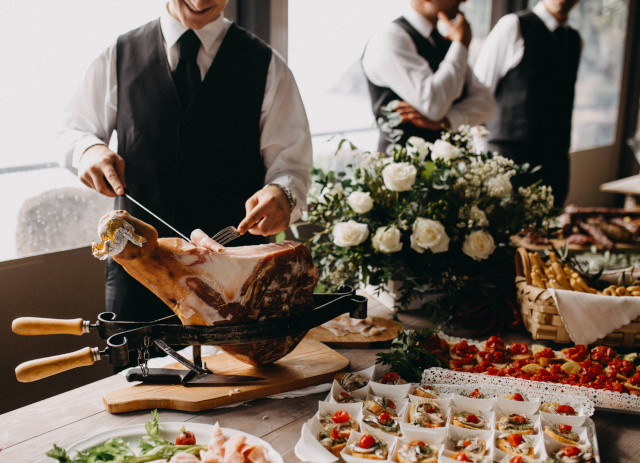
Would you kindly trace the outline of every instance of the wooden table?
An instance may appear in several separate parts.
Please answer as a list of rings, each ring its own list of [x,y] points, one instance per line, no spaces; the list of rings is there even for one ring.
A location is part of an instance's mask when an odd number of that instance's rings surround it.
[[[640,175],[635,175],[630,177],[620,179],[605,183],[600,186],[600,191],[604,192],[621,194],[625,195],[624,208],[631,210],[635,209],[638,204],[637,197],[640,196]]]
[[[0,462],[23,463],[53,461],[45,457],[45,452],[55,444],[66,447],[77,441],[117,427],[146,423],[150,416],[148,411],[131,412],[115,415],[106,412],[101,397],[109,391],[128,386],[126,380],[119,374],[44,400],[0,415]],[[293,450],[299,438],[302,424],[316,413],[318,401],[326,398],[326,392],[298,398],[286,399],[261,399],[253,401],[247,406],[241,406],[208,410],[204,412],[191,413],[160,409],[160,421],[201,423],[212,424],[219,420],[221,426],[238,429],[255,435],[270,443],[283,457],[286,463],[300,462]],[[630,463],[640,461],[640,415],[596,411],[592,418],[595,423],[602,463]],[[351,362],[351,370],[359,370],[373,365],[378,350],[368,349],[339,349]],[[405,328],[423,328],[429,324],[424,318],[415,312],[406,312],[399,315],[400,321]],[[526,331],[503,334],[505,341],[532,342]],[[386,309],[371,298],[368,311],[374,315],[383,315]]]

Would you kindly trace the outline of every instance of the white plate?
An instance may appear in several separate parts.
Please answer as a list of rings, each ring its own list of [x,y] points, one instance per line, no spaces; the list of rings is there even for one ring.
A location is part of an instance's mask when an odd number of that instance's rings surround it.
[[[134,425],[118,428],[97,434],[93,436],[75,443],[66,450],[70,456],[78,451],[84,451],[94,446],[102,443],[110,438],[121,437],[136,453],[140,450],[137,444],[138,438],[147,435],[145,425]],[[213,425],[201,423],[177,422],[159,423],[160,437],[171,442],[175,442],[175,439],[181,432],[182,427],[194,433],[197,444],[206,445],[213,432]],[[262,445],[265,449],[270,463],[284,463],[281,455],[267,442],[253,435],[234,429],[222,427],[223,436],[227,439],[234,435],[238,434],[245,435],[247,444],[254,445]]]

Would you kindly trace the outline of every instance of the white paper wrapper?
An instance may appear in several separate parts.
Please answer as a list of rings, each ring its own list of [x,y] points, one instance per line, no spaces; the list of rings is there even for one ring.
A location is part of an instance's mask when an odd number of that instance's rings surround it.
[[[330,463],[338,461],[340,459],[335,456],[322,445],[316,438],[321,430],[319,422],[316,415],[303,424],[301,431],[301,436],[294,449],[296,456],[301,460],[305,462],[322,463]]]
[[[364,433],[352,432],[345,447],[341,453],[341,457],[348,463],[370,463],[373,461],[389,461],[393,455],[397,438],[384,433],[370,433],[387,444],[388,452],[388,458],[385,460],[374,460],[352,456],[349,450],[353,444],[358,443]]]
[[[370,389],[368,385],[356,391],[350,393],[345,391],[335,379],[332,383],[330,393],[328,397],[328,401],[336,403],[338,402],[337,398],[342,394],[348,394],[353,397],[360,401],[365,401]]]
[[[430,400],[438,404],[443,411],[447,409],[451,406],[452,402],[453,394],[443,394],[443,396],[451,396],[446,398],[428,399],[420,396],[409,395],[409,403],[419,403]]]
[[[374,414],[367,412],[363,413],[363,418],[361,422],[361,429],[363,433],[378,433],[380,432],[396,436],[401,433],[400,423],[402,419],[398,417],[394,418],[392,417],[394,421],[398,423],[398,431],[394,432],[388,432],[385,430],[368,424],[364,419],[368,416],[375,416]]]
[[[509,410],[513,413],[526,414],[533,414],[537,412],[541,403],[541,401],[537,399],[533,399],[530,397],[528,397],[529,400],[522,401],[518,401],[502,397],[498,397],[496,400],[497,409],[506,414]]]
[[[488,411],[493,410],[495,406],[497,401],[495,397],[487,398],[471,398],[459,395],[454,395],[453,400],[453,406],[460,409],[475,411]]]
[[[542,436],[538,434],[531,435],[523,435],[523,439],[528,442],[531,442],[533,446],[533,457],[537,459],[545,456],[545,451]],[[510,433],[497,432],[495,433],[495,437],[494,460],[496,456],[501,460],[506,453],[498,448],[498,440],[507,436]]]
[[[371,392],[375,395],[392,398],[395,399],[406,398],[410,389],[411,389],[412,385],[411,383],[402,384],[398,385],[394,385],[384,384],[373,381],[370,384]]]

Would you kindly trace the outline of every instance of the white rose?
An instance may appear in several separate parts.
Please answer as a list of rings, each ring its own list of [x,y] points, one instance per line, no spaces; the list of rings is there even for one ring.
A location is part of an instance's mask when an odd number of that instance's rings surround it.
[[[335,245],[342,247],[346,247],[359,245],[366,240],[369,234],[368,225],[351,220],[350,221],[337,223],[334,227],[333,232],[333,241]]]
[[[392,253],[400,251],[402,249],[401,234],[400,230],[395,226],[388,227],[379,227],[372,238],[372,246],[376,249],[384,253]]]
[[[510,179],[508,175],[502,174],[504,175],[498,175],[489,179],[487,182],[487,188],[490,196],[500,198],[502,198],[510,194],[511,194],[513,188]]]
[[[446,233],[445,229],[441,222],[419,217],[414,223],[413,228],[413,233],[410,238],[412,249],[422,254],[426,249],[430,249],[434,253],[447,252],[450,239]]]
[[[383,169],[382,174],[384,183],[387,188],[392,191],[409,191],[415,182],[417,172],[416,168],[412,164],[404,162],[400,163],[392,163],[388,165]]]
[[[460,150],[456,147],[449,143],[443,140],[439,139],[432,144],[431,149],[431,156],[433,161],[440,159],[448,161],[457,157],[460,156]]]
[[[496,248],[493,237],[488,232],[478,230],[473,232],[472,232],[466,237],[462,247],[462,252],[475,260],[486,260],[493,253]]]
[[[411,136],[407,141],[407,150],[408,154],[422,158],[422,159],[426,157],[428,153],[428,144],[423,138],[415,136]]]
[[[353,192],[348,196],[347,201],[349,205],[355,212],[360,214],[364,214],[368,212],[372,209],[374,204],[369,192]]]

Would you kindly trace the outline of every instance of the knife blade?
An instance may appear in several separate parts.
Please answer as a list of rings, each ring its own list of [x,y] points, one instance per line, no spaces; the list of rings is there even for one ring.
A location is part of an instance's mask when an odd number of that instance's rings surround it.
[[[134,203],[139,207],[156,219],[176,233],[182,238],[188,242],[192,243],[191,239],[179,231],[174,227],[160,217],[131,196],[128,190],[126,188],[123,196],[124,196]]]
[[[158,348],[177,361],[191,370],[193,374],[184,376],[181,380],[181,383],[186,386],[200,386],[223,385],[237,385],[249,382],[260,381],[265,378],[245,375],[235,375],[217,374],[206,368],[199,366],[187,359],[177,352],[164,341],[156,338],[153,342]]]
[[[251,376],[218,374],[213,373],[205,374],[197,374],[192,370],[184,370],[160,368],[149,368],[144,375],[140,367],[136,367],[128,370],[126,374],[126,379],[130,382],[139,381],[150,384],[180,384],[187,387],[229,386],[238,385],[244,385],[265,379],[264,378]]]

